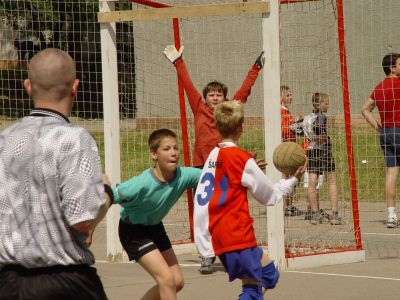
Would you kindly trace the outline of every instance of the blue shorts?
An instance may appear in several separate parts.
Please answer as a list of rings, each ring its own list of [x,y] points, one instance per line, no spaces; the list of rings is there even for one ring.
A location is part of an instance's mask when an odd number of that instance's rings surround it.
[[[224,253],[218,256],[220,260],[229,274],[229,281],[232,281],[238,278],[239,279],[245,278],[254,279],[261,282],[262,280],[262,270],[261,259],[263,254],[263,250],[258,247],[253,247],[235,251]]]
[[[384,154],[385,159],[386,167],[395,167],[400,166],[400,127],[392,127],[390,128],[385,128],[381,129],[380,138],[380,142],[381,148]]]

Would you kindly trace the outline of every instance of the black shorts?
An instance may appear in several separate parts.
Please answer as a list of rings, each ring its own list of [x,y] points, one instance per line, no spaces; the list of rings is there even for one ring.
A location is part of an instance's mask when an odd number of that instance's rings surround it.
[[[130,260],[138,261],[141,257],[150,252],[157,249],[161,252],[165,251],[173,247],[172,246],[164,227],[162,222],[156,225],[130,224],[125,223],[124,221],[120,220],[119,225],[119,237],[122,245],[128,256]]]
[[[308,163],[307,167],[307,171],[310,173],[314,173],[320,175],[324,173],[325,172],[334,172],[336,167],[335,165],[335,161],[333,157],[332,152],[331,150],[321,149],[314,149],[312,150],[308,150],[307,153]]]
[[[5,300],[21,300],[26,299],[49,300],[72,300],[102,300],[107,299],[103,286],[97,273],[95,268],[85,265],[79,265],[57,266],[29,269],[15,265],[8,265],[1,269],[0,274],[0,299]]]

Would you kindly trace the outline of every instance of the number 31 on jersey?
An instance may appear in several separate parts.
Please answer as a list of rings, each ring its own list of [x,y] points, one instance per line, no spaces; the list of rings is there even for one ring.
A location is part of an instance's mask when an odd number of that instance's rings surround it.
[[[214,195],[215,187],[216,181],[215,183],[215,178],[212,173],[206,172],[201,178],[197,189],[199,192],[196,196],[196,200],[200,206],[207,205],[213,196]],[[221,194],[218,200],[218,205],[222,207],[225,203],[226,197],[228,190],[228,179],[226,175],[223,175],[220,182],[217,185],[217,189],[221,190]]]

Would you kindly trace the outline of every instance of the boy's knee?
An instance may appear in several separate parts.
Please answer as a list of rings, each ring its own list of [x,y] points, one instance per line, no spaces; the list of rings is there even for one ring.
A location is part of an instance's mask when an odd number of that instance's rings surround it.
[[[270,262],[270,263],[263,267],[262,268],[262,280],[261,282],[263,287],[267,289],[273,289],[276,285],[279,279],[280,273],[279,275],[279,271],[276,268],[273,262]]]
[[[169,274],[164,274],[162,277],[156,278],[156,280],[159,286],[162,286],[166,288],[171,289],[171,290],[176,289],[176,281],[172,273],[167,273]]]
[[[263,300],[262,286],[258,285],[243,285],[242,289],[243,289],[242,293],[239,296],[238,300]]]

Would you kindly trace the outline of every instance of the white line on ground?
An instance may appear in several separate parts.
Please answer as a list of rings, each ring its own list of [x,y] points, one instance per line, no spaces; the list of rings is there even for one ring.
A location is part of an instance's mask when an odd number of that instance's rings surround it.
[[[369,235],[386,236],[400,236],[400,233],[382,233],[374,232],[376,233],[372,232],[361,232],[362,235]],[[348,231],[339,231],[335,233],[340,234],[349,234],[354,232]]]
[[[400,278],[393,278],[381,277],[369,276],[351,275],[342,274],[330,273],[309,272],[301,271],[292,271],[288,270],[285,272],[290,273],[308,274],[317,275],[333,276],[344,277],[360,278],[371,279],[389,280],[394,281],[400,281]]]
[[[371,235],[386,236],[400,236],[400,233],[367,233],[363,232],[360,234],[365,235]]]

